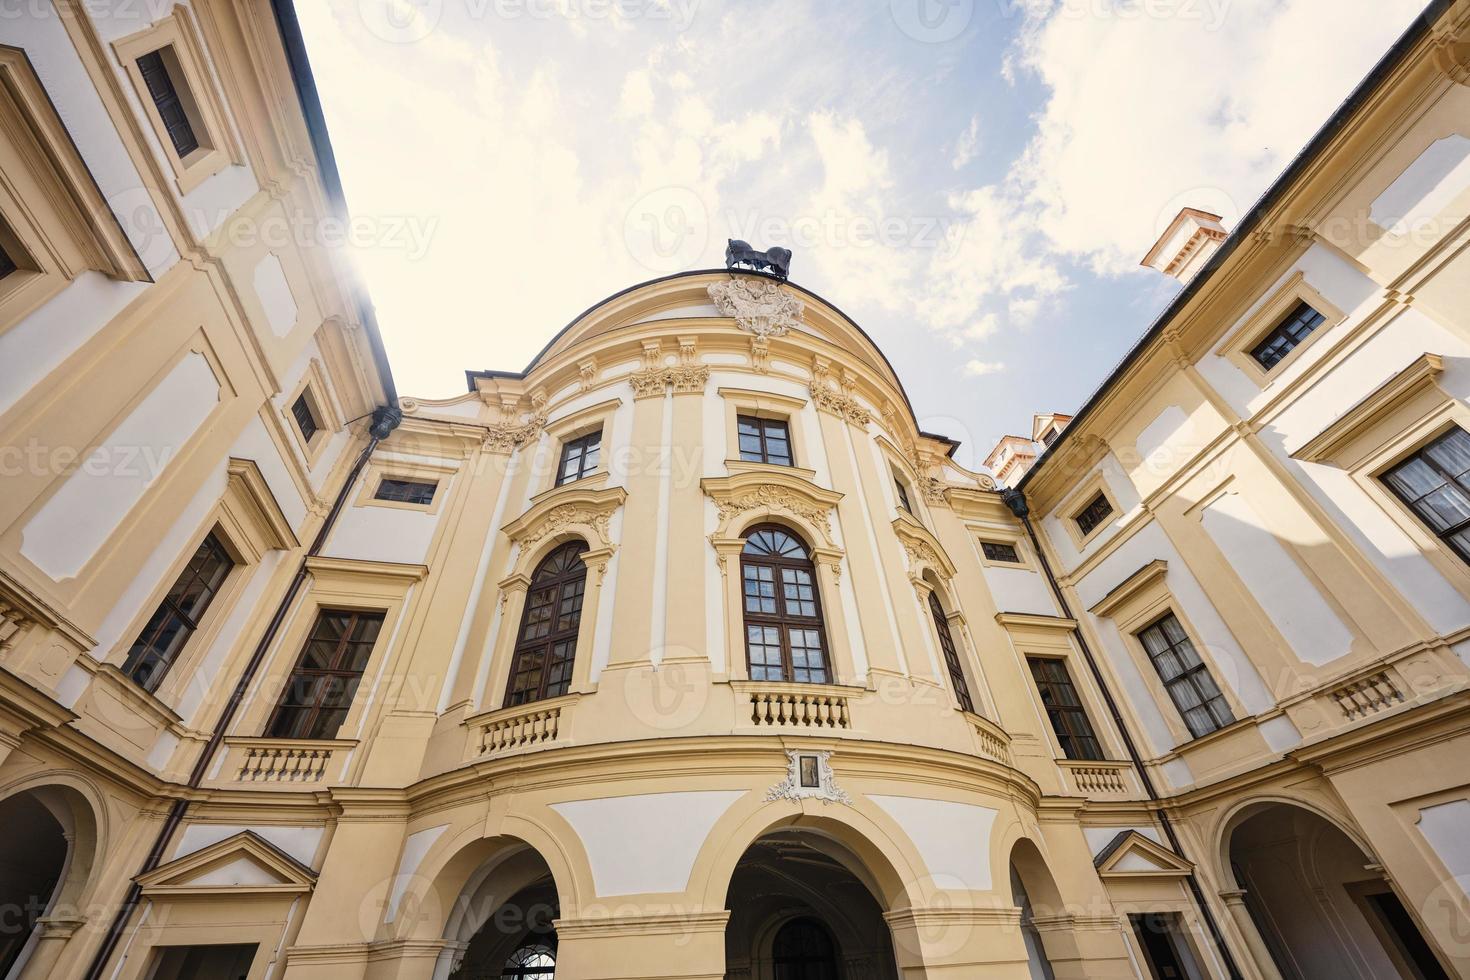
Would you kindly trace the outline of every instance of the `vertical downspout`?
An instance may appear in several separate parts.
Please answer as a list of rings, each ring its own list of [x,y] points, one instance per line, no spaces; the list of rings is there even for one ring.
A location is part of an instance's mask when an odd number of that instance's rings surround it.
[[[319,554],[342,510],[349,494],[376,448],[402,421],[402,410],[392,406],[383,406],[374,410],[367,443],[340,487],[332,506],[299,564],[297,570],[245,666],[189,776],[186,787],[190,791],[199,787],[232,721],[286,618],[288,609],[307,579],[307,560]],[[86,980],[100,980],[141,896],[142,887],[136,879],[158,867],[174,833],[185,817],[189,802],[186,797],[174,801],[152,846],[130,884],[127,892],[84,976]]]
[[[1137,772],[1150,802],[1160,803],[1161,799],[1147,770],[1115,699],[1078,624],[1072,632],[1123,742],[1131,763]],[[1061,612],[1066,618],[1077,622],[1059,585],[1029,516],[1029,508],[1023,493],[1016,489],[1007,489],[1001,492],[1003,501],[1024,526]],[[1186,879],[1192,897],[1231,979],[1244,980],[1234,958],[1224,939],[1213,913],[1205,898],[1195,873],[1191,870]],[[1186,855],[1167,813],[1160,805],[1154,812],[1173,850],[1182,857]]]

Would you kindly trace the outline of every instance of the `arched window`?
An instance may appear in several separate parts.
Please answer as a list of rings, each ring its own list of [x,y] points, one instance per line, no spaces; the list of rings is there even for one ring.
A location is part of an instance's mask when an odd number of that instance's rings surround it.
[[[586,567],[580,556],[588,549],[584,541],[572,541],[559,547],[543,560],[532,575],[514,654],[504,707],[508,707],[566,694],[570,685],[585,587]]]
[[[830,679],[820,601],[815,582],[815,569],[804,543],[783,527],[763,524],[749,531],[742,552],[741,563],[749,671],[751,680],[827,683]]]
[[[501,980],[554,980],[555,972],[555,952],[552,947],[541,942],[530,942],[517,949],[506,962],[501,974]]]
[[[817,921],[807,918],[798,918],[787,922],[778,932],[773,942],[772,957],[775,980],[837,980],[837,960],[834,945],[827,931]]]
[[[973,704],[946,614],[934,591],[929,591],[928,602],[949,676],[958,701],[963,710],[974,713]]]

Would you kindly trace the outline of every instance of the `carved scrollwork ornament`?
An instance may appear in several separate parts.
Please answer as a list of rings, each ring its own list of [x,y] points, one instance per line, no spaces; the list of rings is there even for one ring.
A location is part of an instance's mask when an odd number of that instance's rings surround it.
[[[486,450],[495,453],[508,454],[538,438],[547,421],[545,415],[537,414],[525,422],[503,421],[492,424],[486,432],[483,443]]]
[[[732,317],[740,329],[762,337],[781,336],[799,325],[804,308],[802,301],[772,281],[738,276],[730,280],[711,283],[707,291],[714,306],[723,315]]]
[[[835,774],[830,765],[831,751],[806,752],[792,749],[785,752],[788,758],[788,770],[785,779],[769,788],[764,799],[767,803],[783,800],[799,802],[804,799],[817,799],[826,804],[836,803],[853,807],[852,798],[844,790],[837,786]],[[816,770],[816,785],[803,785],[812,781],[803,779],[803,757],[814,758]]]
[[[828,543],[832,540],[830,521],[831,508],[826,506],[815,506],[785,488],[771,485],[763,485],[718,503],[721,524],[746,511],[757,508],[766,508],[782,510],[804,519],[819,529]]]
[[[579,524],[592,527],[603,547],[611,547],[609,523],[611,517],[608,513],[569,503],[554,508],[537,524],[520,535],[518,539],[524,549],[548,535],[558,533],[569,526]]]

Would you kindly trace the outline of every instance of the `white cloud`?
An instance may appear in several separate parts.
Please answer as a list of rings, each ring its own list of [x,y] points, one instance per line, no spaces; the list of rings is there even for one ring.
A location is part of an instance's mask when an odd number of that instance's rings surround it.
[[[1423,5],[1423,0],[1377,0],[1345,10],[1340,0],[1198,0],[1144,5],[1164,13],[1147,17],[1136,4],[1054,2],[1034,3],[1010,67],[1031,72],[1050,90],[1018,176],[1027,198],[1040,205],[1040,228],[1057,250],[1090,260],[1098,271],[1115,274],[1134,269],[1150,244],[1184,203],[1213,208],[1233,223],[1293,157]]]
[[[964,364],[963,373],[968,377],[980,377],[1000,373],[1005,370],[1005,364],[1001,362],[987,361],[976,359],[970,359]]]
[[[957,140],[951,160],[951,167],[957,171],[962,169],[975,158],[978,151],[979,131],[979,115],[973,117],[965,131],[961,133]]]
[[[627,116],[644,116],[651,113],[654,105],[654,95],[648,70],[639,69],[629,73],[625,77],[619,100],[619,114]]]

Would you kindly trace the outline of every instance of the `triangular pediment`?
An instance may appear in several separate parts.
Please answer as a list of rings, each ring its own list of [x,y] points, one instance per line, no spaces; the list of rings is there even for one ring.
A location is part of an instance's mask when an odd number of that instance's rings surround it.
[[[244,831],[167,863],[137,878],[145,895],[160,896],[267,894],[293,894],[310,891],[316,879],[314,872],[251,831]]]
[[[1182,876],[1192,872],[1193,866],[1168,848],[1146,837],[1134,829],[1121,832],[1109,842],[1094,859],[1100,877],[1127,877]]]

